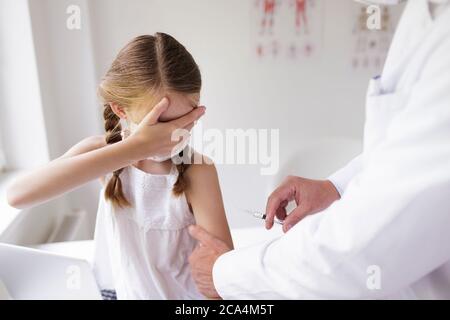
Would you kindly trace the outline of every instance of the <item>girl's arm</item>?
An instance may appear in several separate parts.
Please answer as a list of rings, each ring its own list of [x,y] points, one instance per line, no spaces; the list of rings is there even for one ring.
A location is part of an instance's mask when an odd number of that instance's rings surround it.
[[[18,208],[27,208],[48,201],[76,188],[90,181],[100,177],[121,167],[126,166],[133,162],[133,144],[121,142],[111,145],[105,146],[104,137],[89,137],[74,146],[70,149],[62,156],[41,167],[34,170],[19,177],[8,187],[7,194],[8,203],[12,206]]]
[[[72,147],[65,153],[60,157],[55,160],[73,157],[74,156],[92,151],[106,146],[107,144],[106,143],[105,136],[101,135],[97,136],[93,136],[86,138],[78,143]]]
[[[233,244],[226,216],[216,168],[209,159],[202,164],[194,164],[190,166],[186,172],[186,176],[188,184],[185,194],[191,206],[197,224],[218,238],[222,240],[231,248],[233,248]]]
[[[75,146],[64,155],[48,164],[29,173],[19,178],[11,184],[7,191],[7,198],[10,205],[17,208],[24,208],[39,204],[54,198],[74,189],[90,181],[101,177],[116,170],[130,165],[135,162],[153,155],[169,152],[179,141],[171,139],[173,131],[181,128],[190,129],[194,121],[198,120],[205,112],[205,108],[196,108],[188,114],[176,120],[163,123],[158,122],[160,115],[169,107],[167,98],[163,100],[153,108],[141,122],[136,132],[128,138],[120,142],[102,147],[97,138],[88,138],[96,141],[87,141]]]

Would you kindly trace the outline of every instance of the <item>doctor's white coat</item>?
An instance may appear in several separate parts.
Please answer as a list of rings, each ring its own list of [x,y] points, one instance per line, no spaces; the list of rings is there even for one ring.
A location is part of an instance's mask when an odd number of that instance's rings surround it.
[[[213,278],[217,290],[223,298],[248,299],[409,298],[450,298],[450,4],[444,4],[436,18],[431,14],[428,0],[409,0],[390,50],[382,76],[371,80],[367,96],[363,154],[330,178],[341,193],[341,199],[322,213],[308,217],[280,238],[254,246],[229,252],[219,257],[213,268]]]

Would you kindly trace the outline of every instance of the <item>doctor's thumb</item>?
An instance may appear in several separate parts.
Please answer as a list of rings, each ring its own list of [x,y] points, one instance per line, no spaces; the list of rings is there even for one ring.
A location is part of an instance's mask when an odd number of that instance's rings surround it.
[[[192,225],[188,227],[188,230],[191,236],[195,239],[200,242],[201,245],[213,250],[217,252],[222,252],[229,251],[230,249],[225,242],[217,238],[203,228],[197,225]]]
[[[307,214],[302,210],[300,206],[299,206],[290,213],[283,222],[283,232],[287,232],[304,218]]]
[[[188,227],[189,234],[195,239],[201,243],[201,244],[209,246],[213,243],[213,236],[201,227],[196,225],[192,225]]]
[[[197,240],[200,240],[197,238],[198,234],[198,229],[199,227],[195,225],[191,225],[188,227],[188,231],[191,236]]]

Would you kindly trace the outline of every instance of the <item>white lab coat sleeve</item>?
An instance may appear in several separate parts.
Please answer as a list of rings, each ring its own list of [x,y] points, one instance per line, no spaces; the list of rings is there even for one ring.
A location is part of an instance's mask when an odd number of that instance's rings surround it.
[[[396,114],[389,127],[386,138],[364,161],[364,168],[350,183],[342,198],[317,217],[312,216],[301,222],[280,238],[243,249],[231,251],[219,257],[213,268],[213,278],[217,291],[223,298],[250,299],[283,298],[287,299],[320,298],[381,298],[395,295],[450,259],[450,54],[450,38],[446,39],[428,60],[419,79],[416,81],[406,106]]]
[[[345,166],[329,176],[327,180],[331,181],[341,196],[342,196],[350,181],[361,171],[362,165],[362,155],[358,155]]]

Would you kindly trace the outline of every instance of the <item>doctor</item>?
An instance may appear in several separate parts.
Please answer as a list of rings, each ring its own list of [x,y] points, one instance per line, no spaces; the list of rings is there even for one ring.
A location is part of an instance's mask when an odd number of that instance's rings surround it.
[[[271,228],[275,216],[285,220],[285,236],[247,248],[230,251],[226,245],[197,226],[191,226],[190,233],[201,242],[190,258],[191,267],[199,288],[206,296],[230,299],[425,298],[450,298],[450,4],[448,0],[409,0],[392,44],[382,76],[371,80],[367,95],[363,153],[326,181],[314,181],[291,176],[268,198],[266,226]],[[298,207],[286,217],[285,205],[291,200],[295,200]],[[369,1],[379,4],[393,4],[401,1]],[[307,220],[297,223],[308,214]]]

